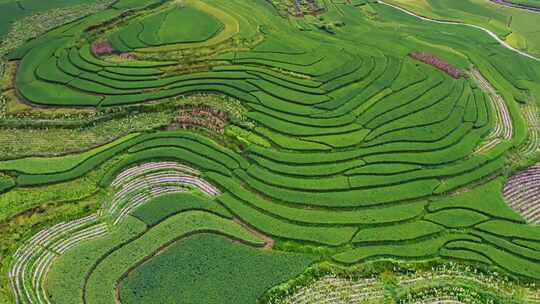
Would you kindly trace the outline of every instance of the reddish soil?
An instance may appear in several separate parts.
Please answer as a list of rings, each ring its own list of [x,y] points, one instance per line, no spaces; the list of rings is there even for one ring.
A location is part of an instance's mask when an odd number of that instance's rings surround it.
[[[258,238],[259,238],[265,241],[265,244],[263,248],[264,250],[268,250],[272,249],[274,244],[274,240],[268,236],[263,234],[249,226],[240,220],[236,218],[235,217],[234,221],[242,226],[252,234]]]

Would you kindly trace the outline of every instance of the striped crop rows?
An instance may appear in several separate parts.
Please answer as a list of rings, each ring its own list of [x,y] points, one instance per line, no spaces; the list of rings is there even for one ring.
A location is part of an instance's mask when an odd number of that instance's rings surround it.
[[[529,156],[540,151],[540,114],[538,110],[538,106],[533,103],[523,106],[522,110],[523,116],[528,126],[528,137],[527,142],[524,146],[520,148],[519,154],[522,155]]]
[[[111,215],[115,218],[114,225],[120,223],[131,211],[158,196],[168,193],[183,192],[187,190],[186,187],[191,187],[196,188],[210,196],[215,196],[219,194],[219,190],[214,187],[204,180],[198,177],[199,172],[189,167],[173,162],[150,162],[144,164],[132,167],[124,171],[116,177],[112,184],[116,191],[110,205],[105,207],[102,213]]]
[[[505,203],[488,200],[471,205],[466,203],[476,201],[476,191],[487,191],[482,188],[465,193],[463,201],[439,200],[428,202],[417,197],[423,181],[422,175],[414,178],[414,174],[427,174],[429,170],[418,170],[419,165],[407,164],[388,166],[377,166],[356,160],[348,161],[346,155],[355,150],[319,154],[322,161],[316,165],[309,162],[304,153],[276,152],[250,146],[252,162],[248,162],[237,153],[201,136],[185,131],[171,131],[142,135],[122,143],[125,159],[110,172],[120,173],[119,177],[110,179],[116,190],[116,199],[105,205],[104,214],[113,214],[113,220],[124,218],[133,206],[144,205],[152,195],[150,190],[157,187],[172,187],[165,190],[182,191],[175,186],[184,187],[190,185],[206,193],[211,197],[223,193],[215,198],[232,215],[269,237],[329,246],[352,244],[352,249],[336,254],[333,258],[337,262],[348,264],[386,257],[417,259],[428,257],[445,257],[475,261],[499,266],[518,275],[535,278],[538,258],[534,250],[527,246],[527,242],[536,243],[534,234],[523,234],[518,241],[499,227],[508,226],[521,235],[529,229],[515,215],[497,211]],[[175,166],[170,171],[155,163],[156,159],[184,163],[197,168],[198,172]],[[355,170],[354,180],[360,186],[351,185],[339,178],[339,172]],[[398,177],[393,183],[392,175],[410,176],[410,194],[405,193]],[[62,172],[60,176],[78,176],[86,171],[76,166],[72,171]],[[345,157],[342,162],[330,165],[324,159],[336,156]],[[88,160],[87,163],[104,158],[110,152],[106,150]],[[17,179],[41,181],[40,175],[21,176]],[[491,193],[496,193],[496,182],[484,186]],[[47,180],[56,179],[56,174],[46,174]],[[141,167],[132,167],[148,161],[152,163]],[[196,176],[200,172],[204,179]]]
[[[198,233],[221,234],[255,247],[288,247],[324,252],[324,258],[344,266],[382,259],[416,260],[449,259],[499,268],[517,277],[532,280],[540,279],[540,239],[537,231],[522,218],[537,223],[540,217],[538,166],[509,180],[503,191],[513,208],[522,212],[523,218],[511,210],[500,196],[508,154],[524,133],[511,100],[503,100],[500,85],[511,87],[511,95],[534,80],[527,69],[516,82],[497,62],[500,50],[494,50],[487,60],[475,53],[474,44],[441,31],[426,30],[418,38],[414,33],[424,24],[396,28],[379,25],[395,17],[392,8],[365,1],[330,1],[327,8],[347,22],[323,25],[311,32],[291,31],[291,20],[267,12],[266,1],[183,1],[186,11],[175,2],[120,0],[103,11],[47,33],[9,55],[19,66],[13,82],[17,96],[33,105],[69,107],[116,107],[149,102],[139,108],[152,111],[171,106],[183,108],[169,98],[198,93],[227,95],[218,102],[238,101],[246,111],[244,124],[233,119],[215,122],[215,130],[174,130],[174,125],[136,134],[105,147],[74,156],[58,156],[45,169],[5,170],[11,187],[41,187],[80,179],[100,168],[106,172],[98,185],[110,195],[90,222],[80,226],[68,223],[42,232],[43,237],[52,234],[50,242],[44,244],[39,235],[30,240],[17,252],[11,273],[13,287],[19,303],[88,304],[115,304],[117,281],[133,268],[174,242]],[[294,295],[288,303],[351,303],[388,298],[386,286],[373,277],[357,282],[330,276]],[[175,18],[192,8],[216,18],[224,25],[201,41],[175,41],[185,19]],[[439,67],[474,66],[470,77],[452,77],[434,66],[408,57],[414,38],[436,58]],[[403,291],[396,303],[413,303],[405,289],[449,279],[472,281],[453,274],[438,274],[428,279],[399,277]],[[417,303],[462,300],[440,283],[425,289]],[[172,125],[202,124],[186,109]],[[111,42],[106,54],[94,54],[91,49],[103,41]],[[523,153],[538,149],[537,133],[530,132],[531,145]],[[399,39],[404,45],[395,49],[387,42]],[[235,137],[220,131],[236,127]],[[527,109],[526,120],[538,115]],[[130,52],[129,61],[117,52]],[[323,29],[335,28],[333,36]],[[68,269],[67,262],[81,269]]]
[[[311,285],[300,289],[282,302],[289,304],[306,304],[310,303],[333,304],[347,304],[364,303],[370,300],[374,303],[381,301],[385,298],[385,293],[383,285],[377,279],[364,279],[356,281],[332,276],[327,276],[316,281]]]
[[[495,94],[490,101],[466,79],[455,79],[426,64],[415,64],[411,58],[401,59],[387,54],[376,48],[366,47],[369,52],[359,54],[353,44],[345,46],[340,59],[333,59],[336,47],[329,45],[313,50],[295,44],[287,53],[274,49],[274,42],[286,37],[287,33],[279,31],[251,50],[224,53],[217,56],[209,70],[178,75],[168,72],[175,64],[163,61],[145,62],[141,66],[120,62],[112,63],[91,55],[90,43],[75,47],[64,46],[71,40],[53,36],[47,47],[36,47],[21,55],[21,68],[16,80],[19,93],[31,102],[58,105],[77,100],[83,105],[116,105],[136,103],[201,91],[219,92],[240,99],[249,110],[248,117],[258,124],[253,131],[273,145],[270,149],[252,145],[246,154],[254,163],[243,174],[242,181],[253,190],[271,198],[288,204],[343,207],[355,207],[384,204],[445,193],[499,172],[504,162],[502,155],[470,155],[474,151],[484,151],[499,143],[494,138],[510,140],[512,136],[512,122],[503,100]],[[61,87],[66,94],[46,100],[40,92]],[[492,94],[493,88],[481,77],[485,92]],[[485,135],[491,130],[487,146]],[[334,168],[326,174],[320,174],[330,167]],[[278,17],[271,22],[284,22]]]
[[[436,268],[431,270],[415,271],[407,274],[399,273],[393,275],[395,287],[385,287],[383,275],[365,278],[350,278],[337,275],[327,275],[317,279],[307,285],[297,289],[294,293],[283,298],[272,302],[282,304],[306,304],[310,303],[333,304],[360,304],[367,303],[372,304],[392,302],[402,304],[463,303],[463,304],[486,303],[496,300],[509,303],[531,304],[540,302],[538,289],[534,287],[527,287],[517,291],[514,285],[500,278],[495,274],[484,274],[476,272],[469,272],[462,269],[453,269]]]
[[[63,254],[68,250],[82,242],[103,236],[108,230],[106,224],[98,222],[98,218],[95,214],[75,221],[61,223],[47,229],[41,231],[30,239],[21,247],[17,251],[14,256],[14,260],[9,275],[14,292],[18,303],[50,303],[43,287],[49,268],[57,257]]]
[[[530,222],[536,224],[540,224],[540,163],[526,170],[509,178],[509,179],[505,185],[503,193],[512,208],[518,212],[526,219]]]
[[[27,241],[16,252],[9,275],[12,287],[18,303],[50,304],[49,298],[44,287],[49,269],[56,259],[81,243],[105,236],[110,231],[109,224],[103,220],[104,216],[110,217],[113,225],[117,225],[138,207],[154,198],[169,193],[185,192],[191,188],[195,188],[210,196],[216,196],[220,191],[197,176],[201,174],[196,170],[184,165],[174,162],[149,162],[129,168],[117,175],[112,185],[115,192],[109,204],[97,214],[69,222],[64,222],[47,229],[42,230]]]
[[[488,95],[491,101],[491,104],[495,113],[495,125],[488,136],[486,138],[486,142],[477,148],[476,152],[479,153],[485,152],[491,149],[503,140],[511,140],[513,132],[512,120],[504,100],[495,90],[491,84],[487,81],[477,69],[472,69],[472,77],[477,81],[480,86]]]

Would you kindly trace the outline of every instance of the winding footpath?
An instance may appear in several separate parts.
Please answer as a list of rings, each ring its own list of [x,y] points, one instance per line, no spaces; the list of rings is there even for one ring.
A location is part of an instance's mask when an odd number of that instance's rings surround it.
[[[485,32],[493,38],[502,46],[508,49],[521,55],[540,62],[540,58],[536,57],[513,47],[503,40],[496,35],[496,34],[489,30],[477,25],[469,24],[461,22],[449,21],[443,21],[429,18],[418,15],[408,10],[392,4],[386,2],[382,0],[378,0],[377,3],[389,6],[396,9],[401,11],[409,15],[425,21],[427,21],[441,24],[456,25],[466,26],[474,28],[479,29]]]

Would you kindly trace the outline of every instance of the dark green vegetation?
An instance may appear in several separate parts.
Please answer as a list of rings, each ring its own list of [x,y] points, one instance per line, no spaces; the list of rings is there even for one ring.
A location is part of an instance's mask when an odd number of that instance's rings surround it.
[[[137,209],[132,214],[133,216],[139,219],[149,226],[154,226],[167,217],[189,210],[206,210],[227,217],[232,217],[222,206],[207,198],[201,195],[197,195],[186,193],[175,193],[173,194],[166,194],[158,197]]]
[[[312,203],[316,204],[317,192],[306,192],[294,188],[293,179],[288,180],[291,190],[285,191],[273,186],[274,180],[264,176],[269,173],[249,164],[233,151],[222,148],[213,142],[188,132],[176,131],[142,135],[96,155],[70,170],[61,173],[44,175],[20,174],[17,180],[20,184],[35,185],[53,181],[60,182],[78,177],[103,161],[109,154],[127,151],[128,155],[116,167],[123,168],[132,164],[151,159],[174,159],[205,171],[205,177],[228,192],[217,199],[231,213],[266,234],[281,239],[289,239],[322,245],[338,246],[350,243],[360,247],[335,255],[334,260],[346,263],[354,263],[368,259],[391,256],[406,258],[451,257],[496,265],[514,274],[531,278],[538,278],[537,255],[528,249],[517,246],[511,236],[501,233],[497,227],[525,231],[529,229],[523,222],[504,202],[500,196],[501,180],[496,180],[461,196],[451,199],[441,199],[430,202],[420,200],[415,202],[383,204],[374,209],[378,199],[382,202],[391,201],[387,193],[371,191],[369,204],[358,204],[355,210],[339,210],[344,206],[354,206],[337,200],[325,210],[299,208],[299,198],[311,194]],[[241,180],[256,191],[263,191],[271,186],[274,191],[266,195],[281,195],[280,201],[291,200],[290,205],[271,202],[255,195],[240,185]],[[145,207],[134,214],[157,212],[168,197],[163,197],[164,201]],[[536,242],[536,236],[517,232],[522,240]],[[144,222],[153,223],[152,215],[147,215]],[[255,175],[250,175],[250,170],[262,170]],[[334,184],[323,184],[318,187],[335,187]],[[121,171],[117,169],[110,172],[109,177]],[[105,187],[109,179],[107,175],[103,181]],[[300,184],[295,187],[306,187],[310,184]],[[337,199],[340,192],[334,192]],[[174,213],[174,209],[167,209]]]
[[[77,182],[99,171],[99,188],[104,206],[114,200],[112,181],[132,166],[151,161],[173,161],[199,169],[202,177],[223,192],[213,200],[196,194],[170,194],[159,197],[133,211],[119,226],[112,225],[112,218],[102,220],[110,230],[105,236],[82,243],[56,258],[42,287],[53,303],[114,303],[117,288],[126,303],[166,302],[181,289],[188,297],[207,303],[221,302],[233,290],[235,302],[252,301],[273,285],[288,279],[281,271],[253,272],[256,264],[291,266],[296,274],[314,259],[329,260],[342,264],[356,264],[379,259],[419,260],[446,259],[494,268],[521,280],[535,282],[540,279],[540,230],[528,224],[507,206],[500,194],[505,175],[514,168],[508,157],[527,140],[528,131],[519,106],[535,104],[540,87],[540,64],[503,47],[479,29],[422,22],[386,5],[361,1],[330,1],[321,18],[281,16],[266,1],[216,0],[174,2],[166,1],[120,0],[106,10],[51,31],[9,54],[9,59],[20,64],[13,81],[17,95],[30,104],[69,107],[138,109],[143,102],[156,113],[167,112],[159,123],[107,145],[73,155],[1,162],[0,192],[7,197],[18,191],[48,189],[56,184]],[[234,120],[227,112],[228,133],[214,134],[203,127],[190,130],[166,130],[167,120],[174,120],[175,103],[163,106],[164,100],[183,94],[204,92],[227,95],[224,104],[236,99],[247,109],[244,120]],[[412,60],[407,54],[419,50],[431,53],[466,71],[473,65],[504,99],[502,111],[473,76],[454,79],[431,66]],[[181,271],[194,272],[204,265],[204,273],[220,272],[199,286],[214,286],[204,297],[194,292],[199,285]],[[109,40],[118,52],[98,58],[91,53],[92,43]],[[0,209],[4,217],[39,206],[40,201],[17,200],[19,205]],[[253,286],[241,291],[226,289],[244,277],[254,275]],[[264,246],[257,232],[276,240],[274,252],[251,248]],[[314,252],[294,260],[281,251]],[[495,134],[496,144],[489,146],[497,129],[511,129],[508,138]],[[161,290],[148,276],[162,278],[166,283]],[[194,27],[194,19],[206,19],[205,26]],[[206,245],[215,249],[193,258]],[[225,264],[215,264],[221,254]],[[248,245],[231,243],[230,238]],[[130,58],[118,54],[129,51]],[[66,202],[78,201],[71,196]]]
[[[132,270],[121,284],[120,297],[123,303],[217,303],[256,303],[258,298],[268,289],[286,280],[296,273],[300,273],[313,259],[308,255],[257,250],[244,245],[234,243],[221,236],[206,234],[200,234],[178,242],[172,245],[146,263]],[[233,286],[241,286],[241,288],[230,288]]]
[[[8,176],[4,175],[0,175],[0,191],[3,192],[4,192],[15,185],[14,181]]]
[[[172,215],[162,217],[158,223],[150,227],[134,217],[129,217],[113,232],[102,238],[87,242],[62,256],[51,270],[48,290],[54,303],[71,303],[83,301],[81,296],[91,303],[114,303],[116,284],[135,265],[141,264],[164,249],[182,239],[198,233],[215,233],[226,236],[251,246],[262,246],[262,242],[248,232],[241,226],[229,219],[203,211],[187,211]]]

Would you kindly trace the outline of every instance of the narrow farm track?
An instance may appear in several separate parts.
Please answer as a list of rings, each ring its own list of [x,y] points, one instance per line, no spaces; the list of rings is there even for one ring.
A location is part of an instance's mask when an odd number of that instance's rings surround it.
[[[256,237],[264,241],[264,245],[263,249],[267,250],[271,250],[273,248],[275,241],[271,238],[269,236],[265,235],[258,231],[250,227],[245,223],[241,221],[238,219],[234,219],[234,221],[241,225],[243,227]]]
[[[517,212],[518,212],[528,221],[533,224],[540,224],[540,163],[522,172],[510,177],[504,187],[503,193],[510,206]]]
[[[498,42],[503,47],[523,56],[540,62],[540,58],[534,56],[523,51],[517,49],[513,47],[499,37],[491,31],[487,29],[477,25],[469,24],[460,22],[444,21],[433,19],[418,15],[408,10],[392,4],[390,4],[382,0],[377,0],[378,3],[389,6],[422,20],[441,24],[456,25],[465,26],[474,28],[482,30]]]

